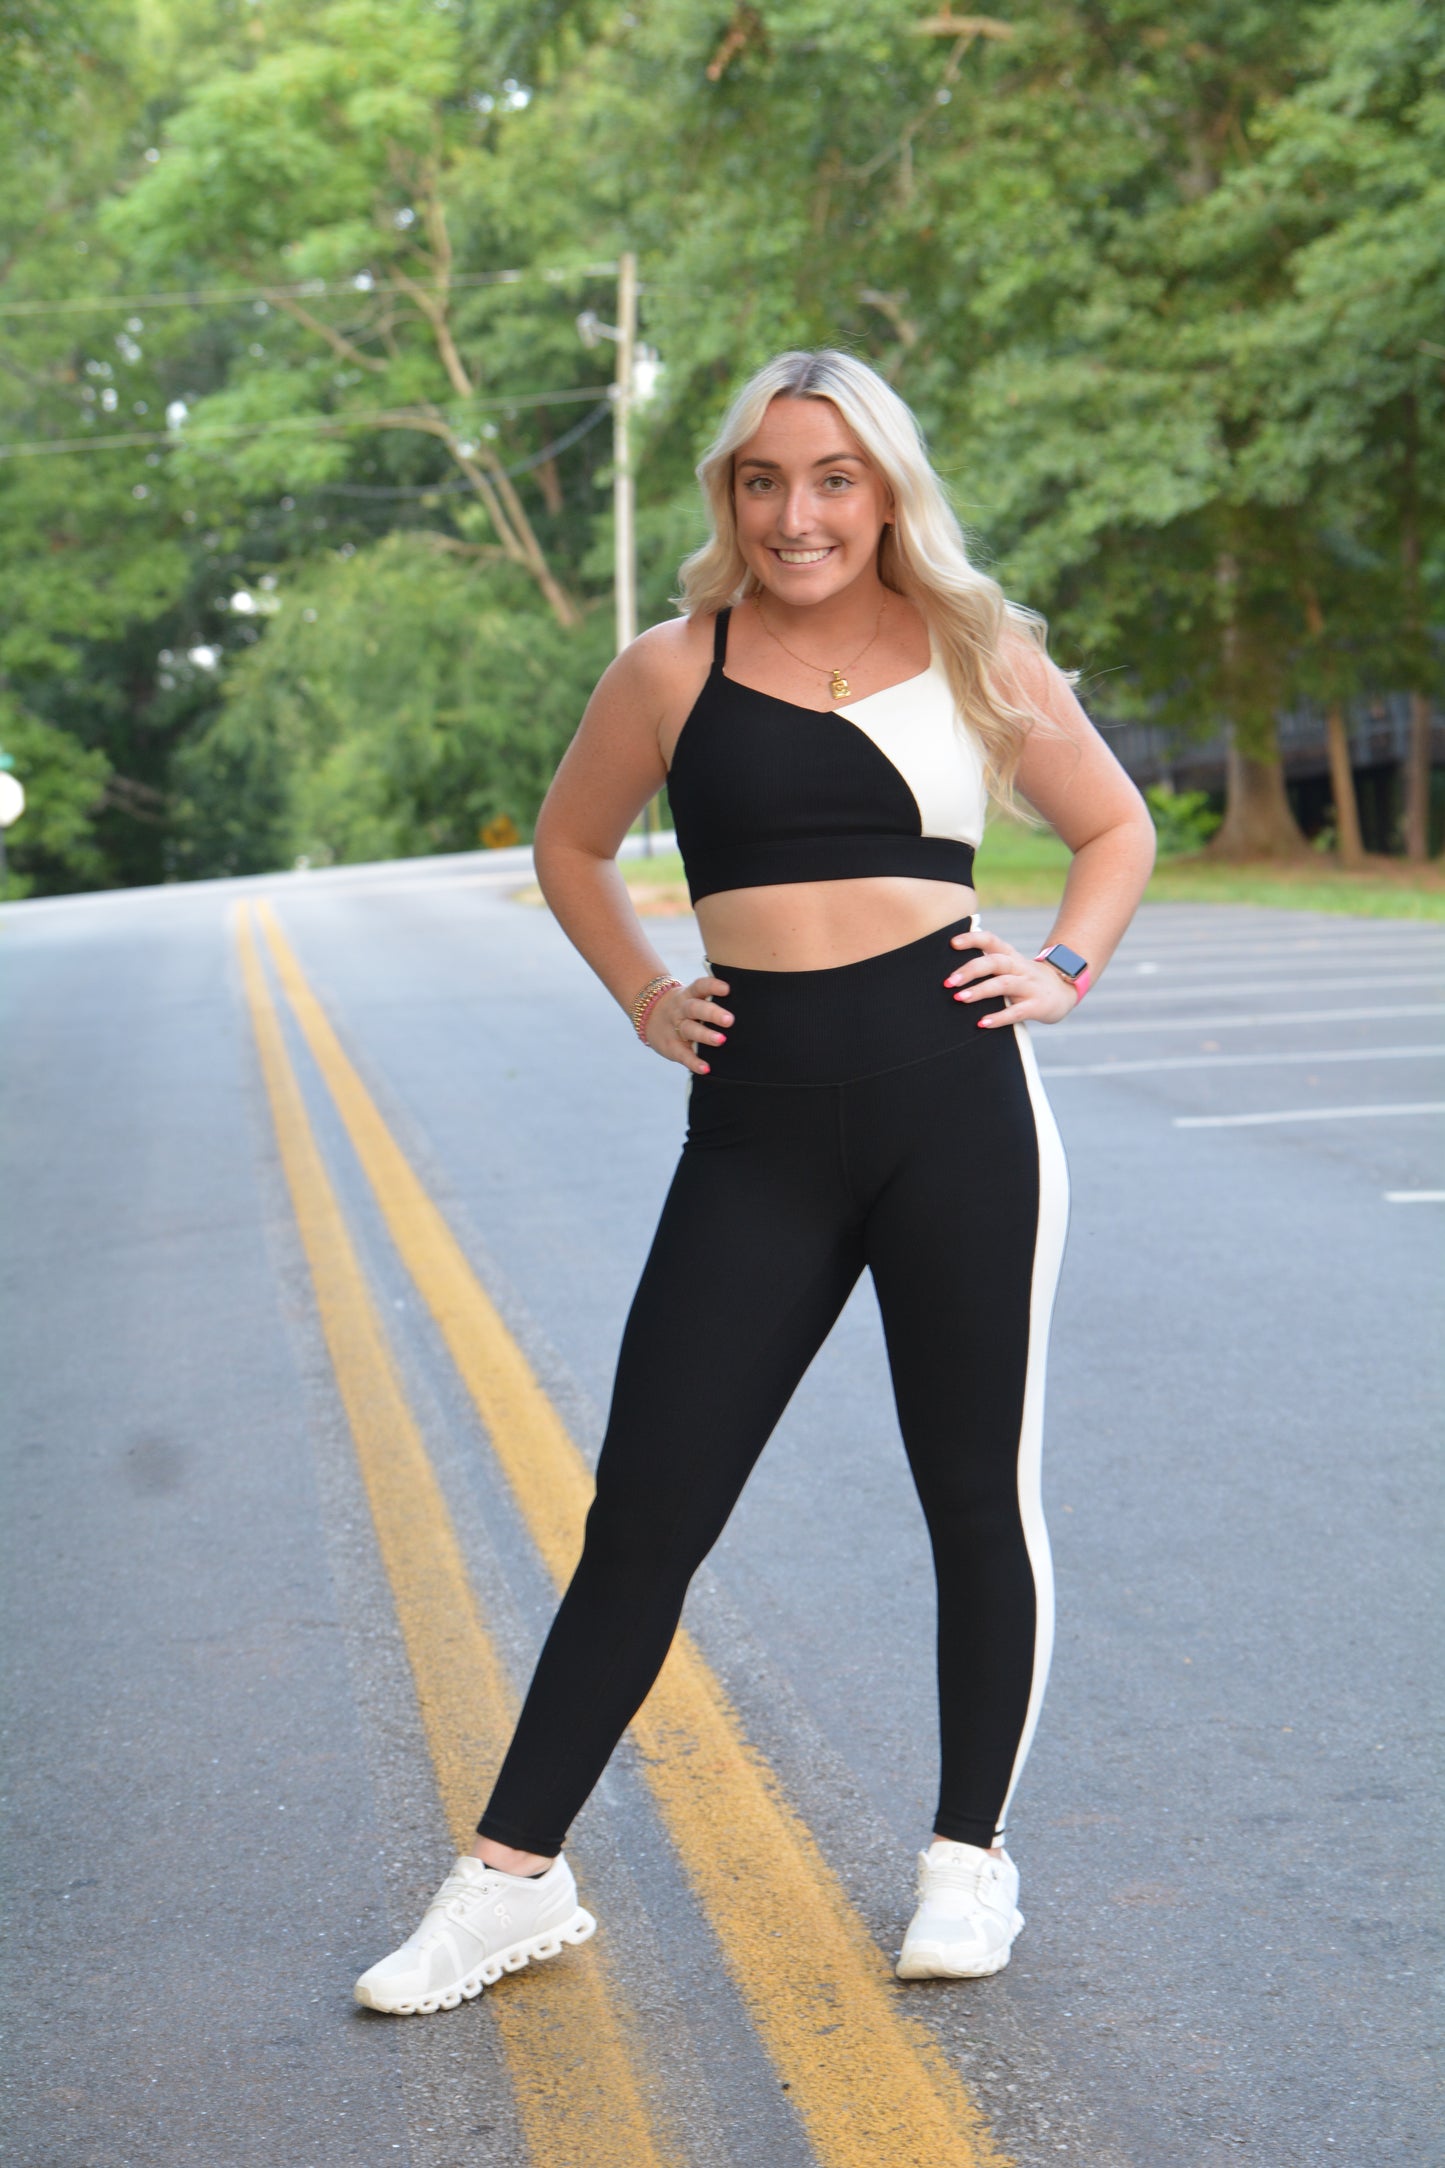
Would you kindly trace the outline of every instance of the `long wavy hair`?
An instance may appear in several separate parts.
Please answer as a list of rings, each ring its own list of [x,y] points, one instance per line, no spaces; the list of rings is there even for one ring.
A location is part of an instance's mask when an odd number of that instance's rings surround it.
[[[988,791],[1014,812],[1013,781],[1028,732],[1046,718],[1005,691],[1001,644],[1007,627],[1022,635],[1040,655],[1046,653],[1047,623],[1039,613],[1009,600],[997,582],[970,562],[961,526],[928,457],[922,432],[910,408],[872,368],[842,350],[822,349],[784,352],[759,369],[738,392],[696,471],[712,521],[713,536],[682,563],[677,604],[688,616],[709,614],[743,599],[762,584],[747,565],[738,541],[734,492],[734,457],[761,425],[770,402],[779,395],[831,400],[892,492],[895,513],[880,537],[878,571],[884,584],[919,607],[942,654],[959,717],[982,746]]]

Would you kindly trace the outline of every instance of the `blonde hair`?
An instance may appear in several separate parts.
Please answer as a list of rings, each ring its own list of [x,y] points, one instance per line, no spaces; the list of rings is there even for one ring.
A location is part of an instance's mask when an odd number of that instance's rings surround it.
[[[1001,643],[1007,627],[1022,635],[1041,656],[1046,653],[1046,620],[1037,612],[1008,600],[998,582],[969,562],[963,531],[929,459],[919,425],[907,404],[872,368],[841,350],[821,349],[784,352],[756,372],[736,395],[713,442],[695,469],[711,516],[714,534],[680,567],[680,594],[674,599],[688,616],[714,613],[756,591],[761,583],[745,561],[737,537],[733,473],[736,453],[760,428],[769,404],[778,396],[824,399],[832,402],[893,494],[893,518],[880,537],[878,569],[882,583],[918,605],[940,649],[959,716],[982,746],[988,790],[1000,803],[1016,811],[1011,786],[1029,730],[1045,718],[1004,691]]]

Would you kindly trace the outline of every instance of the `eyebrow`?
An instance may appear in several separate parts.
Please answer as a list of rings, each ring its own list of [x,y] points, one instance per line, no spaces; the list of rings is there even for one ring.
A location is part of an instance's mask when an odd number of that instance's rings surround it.
[[[846,461],[860,464],[864,463],[860,455],[844,452],[826,455],[813,462],[813,466],[826,465],[834,465]],[[756,467],[781,472],[780,463],[769,460],[750,457],[739,462],[740,467]]]

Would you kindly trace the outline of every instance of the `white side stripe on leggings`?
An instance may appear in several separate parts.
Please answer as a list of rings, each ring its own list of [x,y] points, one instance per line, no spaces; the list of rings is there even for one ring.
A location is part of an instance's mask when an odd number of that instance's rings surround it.
[[[1036,1626],[1033,1674],[1026,1718],[1000,1814],[995,1842],[1001,1843],[1011,1800],[1035,1734],[1050,1666],[1054,1631],[1054,1590],[1051,1554],[1042,1505],[1042,1441],[1047,1347],[1053,1303],[1063,1257],[1069,1210],[1069,1178],[1063,1144],[1040,1075],[1026,1024],[1012,1026],[1033,1110],[1039,1153],[1039,1205],[1030,1298],[1029,1342],[1018,1466],[1018,1489],[1022,1524],[1036,1591]]]

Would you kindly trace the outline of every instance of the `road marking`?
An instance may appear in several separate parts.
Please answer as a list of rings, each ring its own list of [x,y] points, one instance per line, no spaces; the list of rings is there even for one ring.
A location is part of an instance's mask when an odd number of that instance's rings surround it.
[[[1150,1002],[1175,1002],[1213,997],[1268,995],[1275,992],[1299,994],[1302,990],[1299,973],[1287,978],[1278,976],[1250,981],[1217,980],[1200,984],[1187,984],[1162,971],[1148,973],[1147,983],[1121,983],[1112,976],[1099,993],[1109,1001]],[[1330,995],[1345,991],[1422,987],[1439,988],[1442,974],[1440,969],[1412,973],[1380,972],[1344,977],[1331,971],[1326,982]]]
[[[1245,1126],[1324,1120],[1360,1119],[1445,1113],[1445,1102],[1300,1109],[1277,1112],[1174,1118],[1174,1127],[1189,1128]]]
[[[1110,1061],[1093,1064],[1065,1065],[1040,1068],[1040,1075],[1049,1078],[1117,1075],[1169,1071],[1346,1062],[1445,1056],[1445,1044],[1382,1048],[1336,1049],[1308,1052],[1231,1055],[1220,1054]]]
[[[900,2007],[904,1994],[813,1838],[746,1737],[731,1700],[683,1629],[633,1730],[650,1788],[756,2029],[825,2168],[1007,2168],[974,2102],[928,2032]],[[313,993],[270,907],[262,903],[259,916],[280,980],[373,1190],[398,1251],[445,1339],[545,1564],[560,1588],[575,1566],[593,1483],[585,1462],[439,1210],[392,1137]]]
[[[1386,1201],[1396,1204],[1433,1203],[1445,1202],[1445,1190],[1427,1190],[1423,1191],[1396,1191],[1383,1193]]]
[[[1359,926],[1346,937],[1347,929],[1321,934],[1299,934],[1259,939],[1242,936],[1170,943],[1142,918],[1135,919],[1110,969],[1146,966],[1151,971],[1212,969],[1224,958],[1236,958],[1245,964],[1254,959],[1346,958],[1353,968],[1376,951],[1386,963],[1437,955],[1443,939],[1440,922],[1391,922],[1373,927]]]
[[[388,1342],[319,1151],[256,946],[247,908],[241,903],[234,916],[244,984],[280,1153],[313,1283],[321,1324],[357,1453],[452,1838],[460,1850],[470,1846],[478,1782],[497,1766],[515,1714],[514,1700],[479,1609],[450,1515],[401,1384]],[[501,2035],[533,2168],[672,2168],[677,2152],[658,2143],[640,2090],[634,2049],[622,2036],[603,1964],[590,1953],[527,1969],[525,1990],[487,1989],[484,2002]]]
[[[1442,923],[1438,917],[1369,918],[1356,915],[1269,910],[1270,923],[1229,921],[1223,907],[1206,904],[1192,922],[1165,919],[1162,913],[1175,908],[1145,900],[1128,936],[1142,949],[1164,953],[1197,954],[1235,947],[1326,946],[1402,940],[1423,941],[1441,937]]]
[[[1230,1028],[1276,1028],[1286,1025],[1387,1020],[1445,1015],[1445,1003],[1300,1012],[1282,1010],[1260,1015],[1232,1015],[1197,1018],[1106,1020],[1079,1022],[1071,1015],[1068,1021],[1070,1036],[1106,1033],[1122,1034],[1176,1031],[1204,1032]]]

